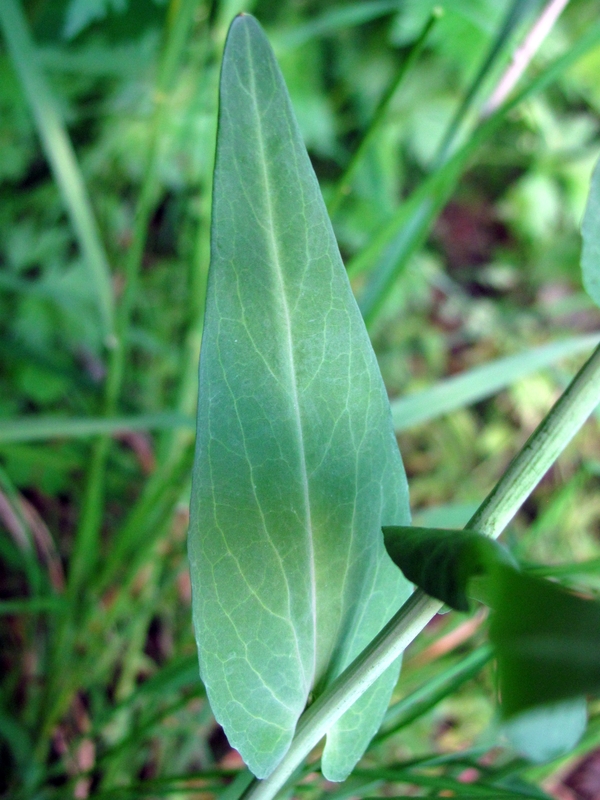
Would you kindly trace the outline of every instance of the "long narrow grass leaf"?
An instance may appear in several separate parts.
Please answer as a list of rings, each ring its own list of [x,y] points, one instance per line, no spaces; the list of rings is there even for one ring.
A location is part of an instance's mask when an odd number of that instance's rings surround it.
[[[430,15],[421,32],[411,47],[410,51],[402,61],[393,79],[381,99],[374,113],[363,137],[354,152],[346,168],[334,187],[331,198],[328,203],[328,211],[330,215],[334,216],[345,196],[351,191],[351,183],[362,160],[370,145],[374,140],[381,126],[387,115],[390,105],[400,86],[418,59],[428,39],[430,32],[443,12],[440,7],[436,7]]]
[[[400,206],[393,216],[374,237],[373,243],[349,262],[348,271],[352,275],[370,268],[371,273],[359,297],[359,305],[367,326],[371,325],[381,310],[392,286],[410,258],[425,241],[432,223],[451,196],[458,181],[479,147],[495,132],[508,113],[526,100],[544,89],[600,41],[600,22],[597,22],[564,54],[536,76],[519,92],[478,126],[465,144],[423,182],[411,197]]]
[[[399,432],[488,398],[541,369],[553,365],[561,360],[586,351],[598,345],[598,335],[586,335],[571,338],[535,348],[491,362],[462,374],[445,379],[429,388],[391,402],[392,415],[395,431]]]
[[[65,609],[66,605],[66,601],[63,597],[57,596],[55,597],[37,597],[28,599],[16,600],[4,600],[0,601],[0,615],[49,613],[58,612]]]
[[[183,429],[194,430],[195,420],[182,414],[170,412],[163,413],[145,414],[134,416],[94,418],[30,417],[22,417],[0,421],[0,444],[58,439],[85,438],[100,435],[116,435],[130,431]]]
[[[9,52],[36,122],[38,132],[71,221],[95,291],[101,327],[106,338],[114,333],[114,303],[109,262],[99,234],[89,196],[65,125],[59,113],[57,105],[39,63],[35,46],[31,38],[19,0],[3,0],[0,4],[0,23]]]
[[[513,34],[527,14],[541,5],[541,0],[514,0],[508,10],[504,20],[492,42],[488,51],[481,65],[448,127],[435,158],[433,167],[434,169],[444,162],[454,143],[455,139],[481,88],[490,73],[503,53]]]
[[[403,4],[403,0],[372,0],[368,2],[361,2],[350,4],[345,4],[329,10],[302,25],[298,25],[292,30],[277,37],[277,45],[284,49],[291,49],[299,46],[317,37],[334,33],[340,29],[357,26],[400,10]]]
[[[486,644],[481,646],[455,664],[448,667],[402,699],[390,706],[386,714],[381,732],[376,737],[375,742],[382,741],[420,717],[436,705],[443,699],[454,692],[464,683],[477,675],[493,656],[492,648]]]

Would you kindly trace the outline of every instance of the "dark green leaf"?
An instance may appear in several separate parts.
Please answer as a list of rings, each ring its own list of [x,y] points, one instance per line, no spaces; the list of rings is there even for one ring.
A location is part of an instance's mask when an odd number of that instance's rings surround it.
[[[406,527],[384,527],[384,542],[390,556],[407,578],[432,596],[446,603],[456,610],[469,611],[468,584],[472,578],[486,573],[496,563],[513,563],[509,554],[501,545],[477,532],[470,530],[450,530],[434,528]]]
[[[286,751],[310,694],[317,695],[362,650],[409,594],[409,586],[386,555],[380,531],[382,524],[407,524],[409,517],[406,479],[392,429],[388,400],[365,329],[353,298],[318,187],[275,58],[257,22],[247,15],[233,21],[224,52],[213,202],[212,251],[201,359],[197,446],[191,505],[190,557],[194,596],[194,615],[202,675],[215,715],[256,776],[268,776]],[[399,669],[395,664],[329,732],[322,761],[324,774],[331,779],[343,779],[363,752],[382,719]]]
[[[523,754],[534,760],[547,760],[569,751],[578,740],[585,727],[585,712],[583,695],[600,691],[600,603],[571,594],[554,583],[527,575],[519,571],[508,552],[496,542],[476,532],[410,527],[384,527],[384,541],[389,554],[407,578],[426,592],[458,610],[469,610],[467,594],[473,595],[472,579],[483,576],[487,603],[493,608],[490,635],[498,663],[503,717],[514,719],[506,729],[507,736]]]
[[[574,595],[552,582],[526,575],[510,569],[500,568],[501,578],[495,582],[494,614],[491,621],[490,636],[497,653],[503,716],[509,717],[537,705],[543,705],[600,691],[600,603]]]

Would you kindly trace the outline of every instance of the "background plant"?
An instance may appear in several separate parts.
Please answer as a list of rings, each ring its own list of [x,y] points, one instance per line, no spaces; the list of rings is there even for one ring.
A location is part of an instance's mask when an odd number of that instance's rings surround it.
[[[223,784],[226,769],[197,676],[189,622],[184,539],[196,370],[205,273],[218,62],[227,25],[239,5],[106,6],[40,4],[26,7],[30,44],[14,22],[20,7],[9,2],[1,8],[6,47],[2,62],[3,201],[2,206],[3,402],[2,456],[4,595],[3,635],[6,646],[2,715],[7,792],[136,794],[209,791]],[[524,354],[496,368],[496,387],[512,387],[492,402],[489,372],[455,386],[454,413],[401,433],[401,446],[409,473],[416,521],[457,525],[465,520],[572,373],[574,362],[556,360],[589,349],[598,316],[580,288],[578,226],[597,148],[597,50],[592,3],[572,2],[537,57],[522,87],[549,74],[553,83],[530,94],[478,140],[468,133],[479,104],[471,106],[452,148],[474,141],[468,161],[439,159],[439,140],[509,17],[509,5],[480,3],[450,8],[433,29],[381,119],[333,219],[359,297],[384,248],[399,274],[370,326],[391,396],[403,395],[394,418],[408,420],[406,395],[456,371],[517,352]],[[328,9],[264,3],[252,7],[274,41],[305,138],[331,205],[348,161],[428,20],[426,4],[367,3]],[[477,760],[496,740],[490,727],[491,675],[477,671],[486,659],[473,636],[432,663],[427,644],[461,625],[448,614],[425,635],[410,657],[384,732],[399,727],[398,735],[381,739],[344,792],[373,793],[384,782],[449,790],[468,765],[508,791],[523,773],[538,781],[552,774],[552,765],[533,771],[506,750],[487,764]],[[592,427],[565,454],[508,533],[519,556],[549,564],[597,557],[596,440]],[[460,174],[460,185],[424,247],[407,262],[396,236],[412,207],[397,208],[416,186],[431,186],[442,206]],[[476,99],[488,97],[515,47],[541,8],[519,3],[524,13],[482,82]],[[102,303],[91,274],[101,274],[99,264],[110,264],[115,312],[108,339],[99,314]],[[75,169],[83,175],[94,216],[78,222],[68,186]],[[50,151],[65,119],[77,160]],[[576,566],[561,578],[572,585],[598,586],[596,575]],[[570,340],[554,350],[533,351],[564,333]],[[445,409],[421,398],[413,406],[440,415]],[[581,752],[593,749],[597,730],[592,723]],[[41,77],[45,105],[36,109]],[[316,775],[307,791],[320,791]],[[100,433],[117,435],[89,442]]]

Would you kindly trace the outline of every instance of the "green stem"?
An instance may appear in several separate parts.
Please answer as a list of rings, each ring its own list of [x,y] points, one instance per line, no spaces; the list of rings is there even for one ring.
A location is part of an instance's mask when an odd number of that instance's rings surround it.
[[[403,80],[416,62],[421,53],[433,26],[442,15],[444,10],[437,6],[433,11],[407,56],[403,60],[396,75],[380,101],[365,134],[350,160],[344,172],[334,188],[332,197],[328,205],[328,210],[330,217],[335,214],[344,199],[349,193],[351,189],[351,183],[365,152],[379,130],[387,114],[390,104]]]
[[[478,125],[465,143],[458,149],[438,168],[431,172],[410,197],[402,203],[389,222],[385,224],[368,245],[347,264],[348,274],[353,276],[369,268],[370,274],[359,297],[359,305],[368,328],[375,321],[393,284],[411,256],[425,240],[432,222],[451,196],[459,179],[477,150],[496,130],[509,113],[524,101],[543,90],[587,52],[596,45],[600,36],[600,24],[596,23],[590,27],[575,45],[533,79],[519,92],[491,114]]]
[[[286,755],[271,775],[263,781],[253,781],[243,796],[245,800],[271,800],[284,785],[297,767],[326,734],[329,729],[399,656],[439,610],[443,604],[417,589],[409,599],[377,636],[301,717],[294,739]],[[576,434],[600,401],[600,347],[599,345],[563,394],[529,439],[466,526],[483,532],[493,538],[497,538],[566,446]]]
[[[450,153],[462,126],[465,121],[482,86],[498,60],[503,54],[504,49],[516,29],[532,7],[536,4],[536,0],[515,0],[506,15],[501,27],[486,56],[455,114],[451,120],[432,163],[431,170],[434,171],[445,162]]]
[[[478,530],[496,539],[518,511],[523,503],[579,430],[600,401],[600,344],[571,382],[567,388],[510,464],[501,478],[465,527]]]

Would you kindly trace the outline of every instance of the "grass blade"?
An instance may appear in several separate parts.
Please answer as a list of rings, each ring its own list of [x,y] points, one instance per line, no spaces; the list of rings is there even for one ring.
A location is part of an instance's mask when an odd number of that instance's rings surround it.
[[[371,2],[364,2],[342,5],[325,12],[316,18],[281,35],[277,40],[277,46],[287,50],[297,47],[314,38],[333,33],[340,29],[361,25],[373,20],[399,11],[403,5],[403,0],[371,0]]]
[[[506,15],[505,19],[484,60],[450,123],[434,160],[433,169],[444,162],[452,148],[458,133],[474,102],[484,82],[500,57],[514,32],[530,11],[541,4],[541,0],[515,0]]]
[[[430,388],[401,398],[391,403],[394,428],[397,433],[439,417],[450,412],[473,404],[490,397],[515,383],[526,376],[566,358],[588,350],[598,344],[598,335],[590,335],[572,338],[531,349],[518,354],[497,360],[459,375],[442,380]]]
[[[78,163],[65,125],[61,118],[50,88],[40,67],[35,47],[30,35],[27,24],[18,0],[3,0],[0,4],[0,23],[13,64],[21,82],[36,123],[38,133],[76,234],[79,246],[90,274],[90,281],[94,285],[101,327],[108,344],[114,332],[114,302],[109,262],[99,234],[92,207]]]
[[[480,145],[494,133],[509,112],[527,99],[543,90],[587,52],[597,45],[600,38],[600,23],[596,23],[580,38],[572,48],[538,75],[515,96],[508,101],[479,125],[465,144],[423,182],[411,197],[405,201],[367,247],[349,262],[348,271],[351,276],[371,268],[371,273],[359,298],[359,305],[368,326],[375,321],[393,284],[410,258],[425,241],[432,223],[451,196],[458,181]]]
[[[50,613],[65,610],[66,600],[62,597],[56,597],[39,597],[15,600],[4,600],[0,601],[0,615],[33,614],[46,612]]]
[[[486,644],[481,646],[457,663],[447,668],[429,680],[423,685],[390,707],[386,715],[382,729],[374,741],[377,742],[385,740],[402,728],[408,725],[434,707],[446,697],[453,693],[467,681],[474,677],[491,659],[493,654],[490,646]]]
[[[333,216],[351,189],[351,183],[363,157],[369,146],[373,141],[387,114],[390,104],[402,82],[418,59],[433,27],[443,12],[440,8],[436,7],[430,16],[423,29],[411,48],[409,53],[403,60],[394,78],[378,104],[367,130],[351,158],[344,172],[335,186],[328,207],[329,214]]]
[[[0,444],[70,438],[84,438],[100,435],[116,435],[130,431],[186,429],[194,431],[195,423],[193,419],[182,414],[170,412],[157,413],[134,416],[95,418],[26,417],[0,422]]]

